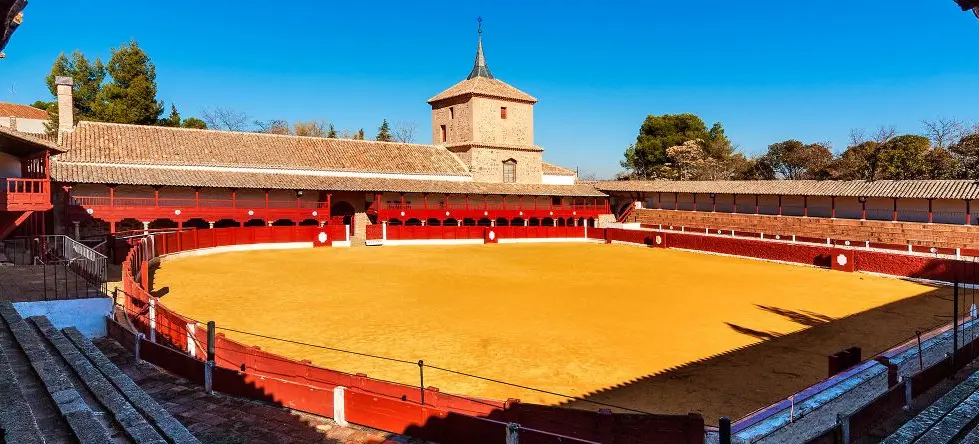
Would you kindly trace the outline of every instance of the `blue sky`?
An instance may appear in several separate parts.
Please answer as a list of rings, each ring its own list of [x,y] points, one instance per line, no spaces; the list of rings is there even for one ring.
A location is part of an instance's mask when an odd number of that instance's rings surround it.
[[[734,142],[747,154],[762,153],[768,144],[789,138],[831,142],[836,152],[845,148],[850,129],[892,125],[902,132],[920,132],[922,119],[950,117],[979,122],[979,23],[973,15],[960,12],[952,0],[824,0],[816,2],[753,1],[533,2],[338,2],[299,0],[268,3],[216,0],[197,2],[142,2],[109,0],[72,2],[32,0],[25,12],[25,21],[6,48],[7,59],[0,61],[0,100],[27,103],[50,98],[43,81],[57,53],[76,49],[107,60],[110,48],[135,38],[157,64],[160,99],[177,105],[183,116],[197,115],[203,107],[225,106],[243,111],[256,119],[329,120],[339,128],[362,128],[372,135],[381,120],[417,122],[420,142],[429,143],[430,109],[424,100],[467,76],[474,56],[476,16],[484,17],[484,45],[493,75],[540,98],[535,114],[536,142],[546,148],[545,160],[608,177],[619,170],[618,162],[647,114],[693,112],[710,122],[721,121]]]

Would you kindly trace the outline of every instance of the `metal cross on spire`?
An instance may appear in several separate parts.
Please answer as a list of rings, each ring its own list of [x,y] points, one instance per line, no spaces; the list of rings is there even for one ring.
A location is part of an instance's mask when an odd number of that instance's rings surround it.
[[[477,77],[482,77],[490,79],[494,78],[489,69],[486,63],[482,48],[481,35],[482,31],[481,27],[482,21],[482,17],[477,17],[478,25],[478,41],[477,52],[474,66],[467,79],[468,80]]]

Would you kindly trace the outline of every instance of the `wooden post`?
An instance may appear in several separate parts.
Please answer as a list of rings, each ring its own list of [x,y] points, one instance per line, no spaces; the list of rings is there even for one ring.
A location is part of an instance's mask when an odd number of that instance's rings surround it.
[[[933,199],[928,199],[928,223],[933,223]]]
[[[200,188],[199,187],[195,187],[195,208],[199,208],[199,192]]]
[[[863,198],[861,204],[862,204],[861,215],[861,220],[866,220],[866,198]]]
[[[159,207],[159,187],[154,187],[154,207]]]
[[[110,190],[110,207],[114,207],[114,195],[115,185],[111,185],[109,186]]]
[[[269,196],[268,198],[269,190],[267,189],[266,188],[264,192],[265,208],[268,209],[268,208]]]
[[[897,223],[898,219],[898,200],[897,198],[893,198],[893,216],[892,221]]]
[[[782,195],[778,195],[778,215],[781,216],[782,214]]]
[[[738,213],[737,206],[737,194],[732,194],[733,202],[733,213],[736,214]]]
[[[232,196],[232,208],[236,208],[236,188],[232,188],[231,190]]]
[[[804,217],[808,217],[808,198],[807,196],[803,196],[804,198]]]
[[[662,209],[662,192],[658,192],[657,209]]]
[[[675,192],[674,201],[674,210],[678,210],[678,192]]]
[[[755,196],[755,214],[758,215],[759,213],[759,196],[757,193]]]
[[[835,219],[836,215],[835,198],[835,196],[831,196],[831,218],[834,219]]]
[[[711,195],[712,201],[712,212],[716,212],[716,193],[712,193]]]
[[[693,193],[693,211],[695,211],[695,213],[698,209],[697,198],[698,193]]]
[[[971,225],[971,200],[966,199],[966,217],[965,222],[966,220],[966,225]]]

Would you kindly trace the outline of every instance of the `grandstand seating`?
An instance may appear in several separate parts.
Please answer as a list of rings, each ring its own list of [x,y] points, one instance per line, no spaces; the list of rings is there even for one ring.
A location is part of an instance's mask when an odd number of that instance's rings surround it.
[[[979,442],[979,372],[972,375],[924,410],[883,441],[884,444],[937,443],[972,443]]]
[[[198,443],[197,439],[182,425],[123,373],[84,336],[75,328],[57,329],[44,317],[21,318],[10,302],[2,301],[0,305],[0,415],[0,442],[15,443],[99,443],[122,442],[155,443]]]
[[[887,244],[923,246],[945,248],[979,249],[979,226],[966,226],[902,222],[804,217],[722,213],[645,209],[636,209],[625,222],[636,222],[646,225],[668,225],[741,231],[823,238],[842,239],[853,241]]]

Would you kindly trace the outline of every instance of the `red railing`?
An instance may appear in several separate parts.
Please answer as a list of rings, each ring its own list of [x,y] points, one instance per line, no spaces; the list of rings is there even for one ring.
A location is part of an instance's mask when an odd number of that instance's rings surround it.
[[[386,202],[381,204],[381,210],[540,210],[605,211],[607,207],[605,203],[589,204],[573,204],[569,203],[557,204],[540,203],[536,201],[524,203],[518,201],[502,202],[485,202],[477,200],[469,202],[441,202],[415,203],[407,202],[403,204],[396,202]]]
[[[306,209],[327,208],[327,202],[321,202],[303,201],[298,199],[282,200],[249,199],[175,198],[170,197],[160,198],[88,196],[72,196],[70,204],[87,208],[96,207],[135,207],[154,208],[158,207],[173,208],[226,208],[249,209]]]
[[[569,442],[648,442],[651,437],[664,444],[699,444],[704,442],[704,421],[700,415],[659,415],[586,411],[556,407],[470,398],[444,393],[430,387],[421,388],[327,369],[267,352],[230,339],[219,333],[215,337],[215,367],[212,380],[214,389],[232,395],[275,402],[294,409],[328,417],[334,417],[335,388],[343,387],[344,409],[347,421],[395,433],[405,433],[424,439],[447,443],[501,444],[506,442],[508,424],[519,425],[521,442],[536,443]],[[141,358],[199,384],[204,383],[207,332],[202,323],[171,311],[147,290],[152,259],[162,254],[236,243],[289,242],[313,237],[319,229],[315,227],[248,227],[176,232],[148,236],[135,242],[122,267],[125,314],[136,331],[146,336],[141,338],[114,321],[109,320],[109,336],[126,345],[139,341]],[[462,230],[481,230],[487,227],[439,227]],[[395,227],[405,229],[421,227]]]
[[[10,209],[21,209],[25,210],[46,209],[51,207],[50,188],[50,179],[12,178],[2,178],[0,181],[0,204],[4,204]]]

